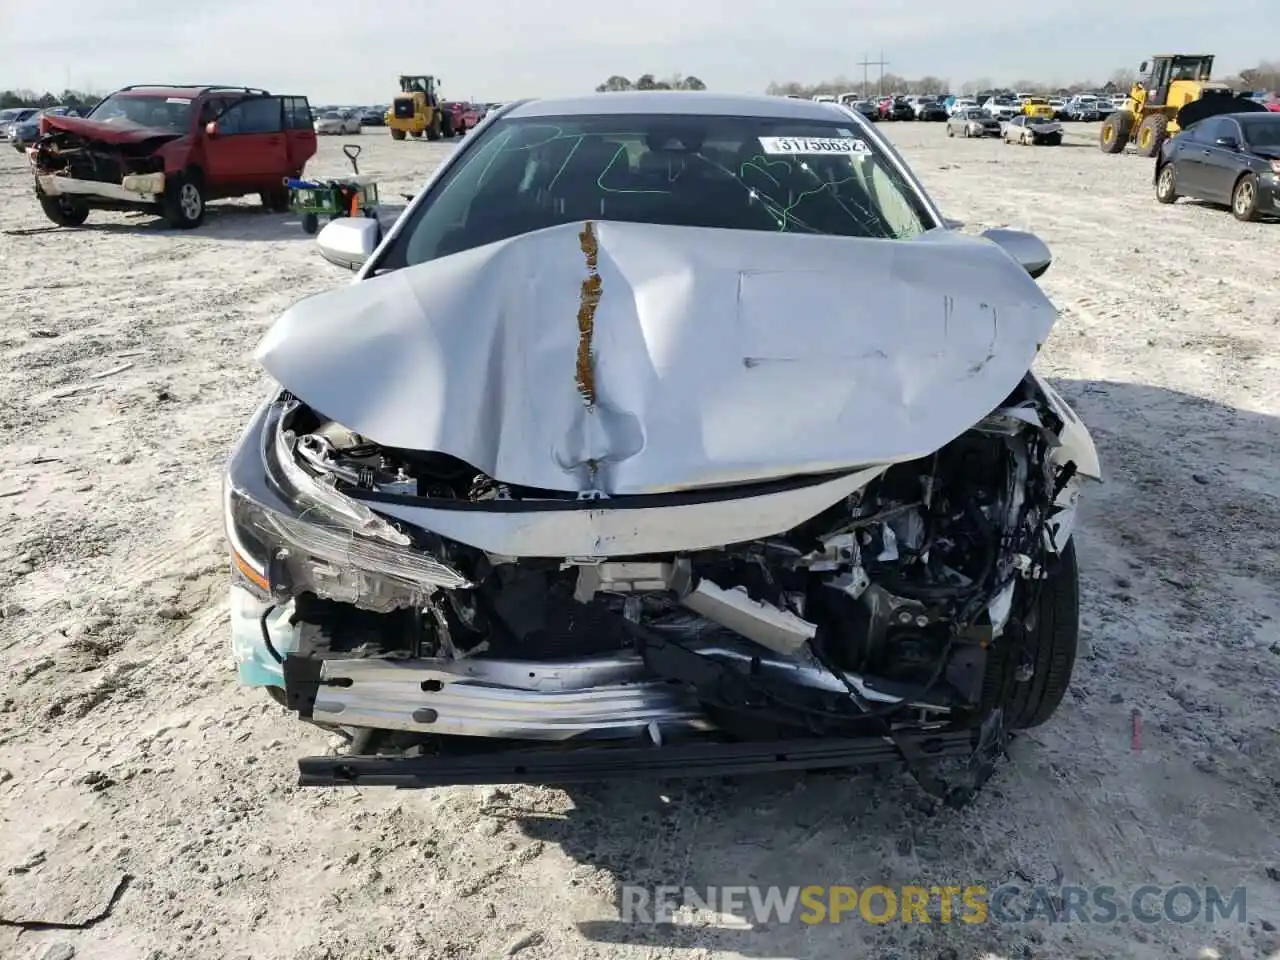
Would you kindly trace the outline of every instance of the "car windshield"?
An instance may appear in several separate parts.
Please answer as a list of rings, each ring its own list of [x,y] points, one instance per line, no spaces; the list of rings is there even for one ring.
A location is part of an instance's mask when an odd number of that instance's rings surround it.
[[[620,115],[502,119],[489,128],[415,210],[381,265],[384,269],[412,265],[553,226],[593,219],[681,226],[893,239],[912,238],[936,225],[922,200],[886,155],[860,135],[857,124],[780,118],[680,115]]]
[[[189,127],[192,98],[115,94],[100,102],[89,114],[90,119],[107,123],[184,131]]]
[[[987,115],[980,110],[975,109],[967,111],[967,119],[982,120],[987,119]]]
[[[327,120],[339,120],[343,119],[343,115],[335,111],[330,111],[322,114],[320,119]]]
[[[1240,122],[1246,142],[1252,147],[1280,147],[1280,118],[1273,116],[1260,116],[1251,118],[1241,118]]]

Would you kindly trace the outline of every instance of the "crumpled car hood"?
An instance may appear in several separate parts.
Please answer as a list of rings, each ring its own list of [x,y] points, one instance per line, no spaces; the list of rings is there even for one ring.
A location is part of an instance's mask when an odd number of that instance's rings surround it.
[[[42,129],[66,131],[87,138],[110,144],[131,144],[160,139],[169,140],[177,139],[183,135],[168,128],[156,128],[127,124],[121,125],[77,117],[49,115],[42,119]]]
[[[908,460],[931,453],[971,426],[998,405],[1026,374],[1057,313],[1028,273],[992,242],[939,229],[910,242],[611,222],[552,227],[407,268],[303,300],[282,315],[260,344],[256,357],[277,382],[322,414],[384,446],[451,454],[504,483],[562,491],[600,491],[610,495],[666,492]]]

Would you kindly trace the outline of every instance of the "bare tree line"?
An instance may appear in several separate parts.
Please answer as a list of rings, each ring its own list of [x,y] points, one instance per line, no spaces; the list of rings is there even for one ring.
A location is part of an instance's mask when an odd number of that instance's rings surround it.
[[[50,92],[39,93],[29,89],[17,89],[15,90],[0,90],[0,109],[19,107],[43,108],[61,105],[79,108],[95,105],[102,97],[83,91],[67,89],[58,94]]]
[[[961,82],[958,90],[953,90],[950,79],[930,75],[912,79],[886,72],[882,77],[874,76],[865,81],[843,75],[811,85],[796,81],[771,82],[765,91],[770,94],[810,97],[817,95],[837,95],[848,92],[855,92],[866,96],[891,93],[924,94],[954,92],[967,95],[1002,87],[987,76]],[[1136,70],[1126,68],[1114,70],[1104,82],[1091,80],[1059,85],[1023,78],[1004,89],[1037,94],[1070,94],[1094,90],[1127,91],[1137,77]],[[1263,61],[1259,65],[1219,79],[1236,89],[1280,91],[1280,61]]]
[[[622,75],[613,75],[595,88],[597,92],[612,92],[632,90],[706,90],[706,85],[696,76],[687,76],[677,73],[662,79],[656,79],[653,74],[646,73],[641,75],[634,81]]]

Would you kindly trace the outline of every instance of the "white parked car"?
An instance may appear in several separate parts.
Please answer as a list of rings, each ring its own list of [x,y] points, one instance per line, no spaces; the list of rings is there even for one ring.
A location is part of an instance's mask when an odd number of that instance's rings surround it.
[[[1005,731],[1043,724],[1064,700],[1077,651],[1079,583],[1072,530],[1079,494],[1101,471],[1089,431],[1032,365],[1058,314],[1035,280],[1052,262],[1042,241],[1014,230],[961,234],[873,124],[837,106],[779,97],[626,92],[519,103],[475,132],[476,142],[445,159],[385,237],[376,219],[344,218],[326,225],[317,242],[327,259],[362,266],[354,282],[298,301],[268,331],[255,354],[275,386],[252,416],[227,468],[223,504],[232,563],[231,648],[243,682],[265,688],[301,718],[352,734],[350,750],[300,761],[302,784],[429,785],[579,780],[903,762],[927,790],[953,795],[931,760],[984,757]]]
[[[332,110],[320,114],[314,121],[314,129],[317,134],[332,135],[358,134],[362,131],[359,117],[353,111],[345,111]]]
[[[984,103],[983,108],[989,115],[998,120],[1005,121],[1021,114],[1023,105],[1016,99],[1009,97],[993,97]]]
[[[979,108],[975,97],[960,97],[953,101],[948,108],[948,112],[950,116],[954,116],[960,111]]]

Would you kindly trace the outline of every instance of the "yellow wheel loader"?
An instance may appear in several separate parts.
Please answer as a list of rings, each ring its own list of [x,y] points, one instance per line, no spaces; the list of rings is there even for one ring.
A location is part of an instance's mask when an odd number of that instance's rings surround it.
[[[440,106],[436,78],[429,76],[405,76],[399,78],[400,91],[393,99],[390,109],[386,112],[385,121],[393,140],[403,140],[408,136],[419,138],[424,136],[433,141],[453,135],[451,114]]]
[[[1226,84],[1210,81],[1215,55],[1162,54],[1141,63],[1138,79],[1133,85],[1123,106],[1105,118],[1100,133],[1099,146],[1104,153],[1120,154],[1130,142],[1135,143],[1139,154],[1145,157],[1156,157],[1165,140],[1196,119],[1220,113],[1251,109],[1253,105],[1246,97],[1236,96]],[[1193,103],[1198,105],[1195,109],[1183,111]]]

